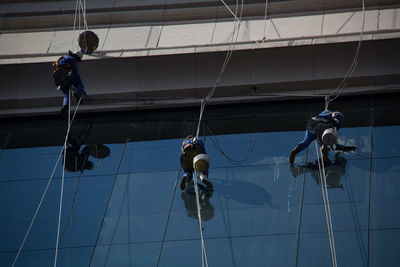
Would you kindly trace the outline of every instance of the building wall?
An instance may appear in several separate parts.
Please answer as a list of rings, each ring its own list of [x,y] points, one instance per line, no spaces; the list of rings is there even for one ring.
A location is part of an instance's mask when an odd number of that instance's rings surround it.
[[[82,146],[98,143],[106,145],[112,151],[107,158],[97,159],[93,149],[89,160],[94,163],[94,169],[77,172],[66,172],[58,266],[201,266],[200,237],[193,194],[183,193],[179,188],[182,173],[179,169],[180,144],[184,136],[195,132],[197,112],[189,113],[183,109],[167,115],[161,111],[153,113],[152,120],[143,113],[135,116],[107,115],[108,122],[99,118],[81,116],[71,130],[71,138],[85,140]],[[211,160],[210,179],[216,186],[212,196],[204,196],[201,202],[205,244],[209,266],[329,266],[331,262],[321,193],[315,161],[317,157],[314,144],[297,156],[294,166],[290,166],[287,160],[288,152],[303,138],[306,121],[323,107],[323,103],[301,103],[291,101],[280,103],[273,112],[269,104],[262,103],[249,107],[226,108],[220,107],[206,111],[201,133]],[[397,266],[397,258],[400,218],[397,211],[399,181],[399,119],[389,115],[399,110],[397,103],[398,94],[383,96],[342,98],[332,103],[332,108],[340,110],[345,114],[345,127],[341,129],[340,143],[357,146],[356,153],[330,153],[332,164],[326,166],[328,189],[338,266]],[[35,124],[17,122],[1,128],[0,183],[1,236],[0,259],[1,266],[11,266],[62,148],[62,137],[57,145],[30,137],[31,147],[18,146],[18,140],[45,127],[50,134],[63,137],[50,118],[34,119]],[[54,259],[62,169],[60,162],[16,266],[37,266],[50,265]],[[232,164],[218,149],[234,160],[247,159],[241,164]],[[288,130],[287,125],[293,123],[300,126],[297,130]],[[274,130],[265,129],[263,125],[275,124]],[[172,136],[170,129],[179,128]]]

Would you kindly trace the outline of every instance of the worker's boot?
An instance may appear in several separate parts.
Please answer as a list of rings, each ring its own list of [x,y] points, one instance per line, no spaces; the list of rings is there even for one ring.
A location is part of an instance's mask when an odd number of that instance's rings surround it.
[[[296,156],[301,150],[299,146],[297,146],[292,150],[291,151],[289,156],[289,160],[290,164],[293,164]]]
[[[184,175],[181,182],[180,187],[182,191],[186,189],[186,187],[189,177],[186,175]]]
[[[200,178],[203,183],[207,186],[207,189],[209,189],[213,188],[213,184],[209,181],[207,179],[207,175],[203,174],[200,174]]]

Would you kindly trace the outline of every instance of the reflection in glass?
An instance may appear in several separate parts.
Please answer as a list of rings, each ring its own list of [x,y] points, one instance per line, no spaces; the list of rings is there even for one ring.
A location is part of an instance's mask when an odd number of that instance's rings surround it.
[[[329,161],[324,163],[326,179],[327,187],[328,189],[339,188],[344,189],[341,183],[341,179],[343,175],[344,177],[346,166],[347,160],[339,155],[341,154],[336,152],[334,162]],[[303,165],[290,165],[290,171],[295,179],[298,175],[302,175],[309,172],[317,184],[319,185],[321,181],[320,178],[320,170],[318,165],[313,163],[308,162],[307,164]]]
[[[58,266],[193,266],[201,265],[201,249],[196,198],[192,191],[181,192],[179,188],[182,171],[178,172],[182,138],[197,125],[187,113],[182,121],[177,109],[173,119],[159,120],[157,110],[151,115],[120,120],[120,115],[110,114],[106,120],[93,119],[91,124],[81,120],[73,126],[68,144],[61,231],[61,237]],[[330,266],[330,252],[318,171],[313,147],[299,154],[297,165],[290,166],[288,161],[289,151],[303,136],[304,119],[295,119],[299,108],[278,108],[284,112],[274,113],[273,131],[263,127],[271,122],[262,117],[263,104],[259,103],[258,113],[240,113],[250,120],[242,119],[239,127],[236,116],[230,108],[226,109],[233,119],[227,121],[222,112],[214,122],[219,135],[202,137],[211,161],[210,180],[214,185],[214,191],[208,191],[200,185],[200,206],[204,239],[210,266]],[[400,214],[398,210],[400,203],[399,125],[376,127],[358,122],[354,125],[346,119],[346,128],[342,128],[339,143],[358,147],[356,152],[331,154],[330,163],[325,164],[338,266],[369,266],[398,266]],[[0,144],[3,148],[0,160],[0,266],[11,266],[60,151],[65,132],[65,122],[58,128],[42,117],[39,122],[44,126],[18,124],[19,129],[0,129]],[[17,266],[50,266],[54,258],[62,168],[60,163]],[[224,157],[220,150],[233,159],[248,158],[240,165],[234,165]],[[58,133],[58,139],[37,142],[42,135]],[[355,115],[369,116],[374,107],[368,107],[366,114],[354,110]],[[183,129],[172,129],[177,125],[194,126]],[[13,133],[9,143],[5,142],[9,132]],[[249,136],[254,136],[254,149],[248,149],[253,142]],[[209,139],[217,139],[217,146]],[[225,108],[216,107],[216,113]]]
[[[214,206],[210,203],[210,199],[213,194],[213,190],[208,190],[202,185],[198,184],[199,188],[199,198],[200,214],[202,221],[208,221],[212,219],[214,215]],[[185,214],[189,217],[198,220],[198,215],[196,195],[193,188],[191,190],[187,190],[181,193],[181,197],[184,203],[187,213]]]
[[[86,127],[81,131],[77,137],[73,137],[73,131],[71,131],[68,137],[65,156],[66,156],[65,161],[63,160],[63,164],[65,162],[65,170],[71,172],[76,172],[80,171],[81,173],[85,170],[92,170],[94,167],[94,163],[88,159],[90,155],[95,158],[100,159],[104,159],[110,155],[110,149],[106,146],[102,144],[95,144],[89,142],[89,137],[92,125],[86,125]]]

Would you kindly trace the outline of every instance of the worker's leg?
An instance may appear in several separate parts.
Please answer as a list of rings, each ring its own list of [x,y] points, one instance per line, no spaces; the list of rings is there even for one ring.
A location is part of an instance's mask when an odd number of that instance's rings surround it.
[[[201,172],[200,174],[200,178],[203,183],[208,187],[206,188],[212,188],[213,186],[213,184],[209,181],[208,181],[207,177],[208,179],[208,170],[204,172]]]
[[[64,95],[63,102],[63,106],[61,110],[62,113],[64,114],[68,112],[69,98],[69,88],[67,87],[62,87],[60,88]]]
[[[305,149],[315,138],[315,135],[309,132],[308,128],[305,133],[305,137],[304,138],[291,152],[289,157],[289,161],[292,165],[294,163],[295,157],[298,153]]]
[[[193,173],[190,171],[192,170],[184,170],[184,174],[180,185],[181,190],[185,190],[187,184],[191,179],[192,181]]]

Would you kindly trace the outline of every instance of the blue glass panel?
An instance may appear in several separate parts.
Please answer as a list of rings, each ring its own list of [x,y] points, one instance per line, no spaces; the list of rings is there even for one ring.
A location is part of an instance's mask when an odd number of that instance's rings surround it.
[[[128,243],[135,242],[158,241],[162,240],[168,215],[168,213],[164,213],[162,214],[138,215],[127,216],[109,217],[104,218],[104,223],[102,227],[98,244],[102,245]]]
[[[231,158],[237,160],[243,160],[249,151],[249,155],[244,164],[249,165],[276,164],[280,164],[289,162],[287,158],[291,149],[303,138],[304,132],[274,132],[272,133],[259,133],[253,134],[227,135],[207,137],[206,144],[205,143],[207,151],[211,158],[211,168],[222,167],[228,167],[232,165],[217,149],[215,144],[218,144],[221,149]],[[216,139],[218,143],[212,141],[211,139]],[[250,149],[254,144],[254,150]],[[304,154],[299,154],[300,159],[303,155]]]
[[[383,127],[374,127],[373,132],[374,130],[374,144],[373,157],[383,157],[396,156],[400,156],[400,138],[399,140],[400,132],[400,126],[385,126]]]
[[[213,169],[211,180],[214,184],[215,191],[211,197],[202,199],[201,203],[205,229],[204,236],[209,237],[238,236],[253,234],[269,234],[296,233],[298,228],[302,188],[303,182],[292,178],[287,164],[283,165],[253,166],[229,168]],[[175,199],[167,233],[167,240],[173,240],[195,238],[199,237],[199,232],[196,220],[197,216],[197,204],[193,194],[183,193],[177,193]]]
[[[353,127],[351,128],[341,128],[339,132],[340,133],[338,141],[339,144],[347,146],[354,146],[357,148],[356,151],[345,153],[345,157],[348,159],[366,159],[370,158],[371,154],[371,127]],[[331,153],[331,159],[334,160],[334,155],[335,154]],[[313,152],[315,149],[313,146]]]
[[[400,181],[399,177],[400,169],[400,158],[388,158],[384,159],[377,159],[373,161],[372,183],[371,200],[371,228],[374,229],[390,228],[394,227],[396,228],[400,227],[400,215],[399,211],[400,199]]]
[[[92,261],[91,266],[116,266],[120,267],[131,266],[157,266],[158,257],[160,249],[161,243],[159,242],[152,243],[124,244],[117,244],[109,246],[98,245],[95,250]]]
[[[61,151],[61,147],[58,147],[58,152],[53,148],[33,148],[14,151],[13,149],[4,151],[0,161],[0,169],[2,170],[0,174],[0,181],[3,180],[32,179],[49,178],[57,161],[58,156]],[[58,173],[62,172],[61,162],[58,167]]]
[[[81,246],[94,245],[99,229],[101,218],[95,219],[74,219],[72,223],[72,229],[71,242],[70,239],[70,221],[63,220],[61,225],[60,236],[61,240],[60,247],[70,246]],[[55,248],[56,244],[57,228],[58,222],[56,219],[51,221],[38,221],[34,223],[24,246],[24,250]],[[28,229],[30,222],[26,223],[2,224],[0,230],[0,234],[2,237],[2,241],[0,244],[0,251],[9,251],[18,250]]]
[[[343,203],[331,203],[330,207],[333,231],[365,230],[368,229],[368,213],[369,211],[368,202],[347,202]],[[323,204],[309,204],[303,206],[302,223],[301,228],[302,232],[319,232],[326,231],[327,228]]]
[[[330,165],[325,165],[325,172],[328,188],[328,194],[330,203],[341,202],[369,202],[370,168],[370,160],[347,160],[345,155],[340,155],[336,162]],[[298,178],[302,177],[306,172],[306,177],[304,199],[304,204],[323,203],[323,197],[322,199],[318,163],[309,163],[300,166],[298,165],[291,167],[292,173]]]
[[[48,180],[33,180],[31,181],[22,181],[2,182],[0,188],[0,212],[8,215],[0,217],[0,225],[3,223],[30,222],[33,216],[46,187]],[[80,178],[77,188],[73,214],[74,218],[79,218],[102,217],[104,213],[105,208],[114,178],[113,176],[94,176],[90,177],[84,177]],[[61,184],[61,179],[54,179],[51,183],[36,220],[40,221],[45,220],[57,219],[58,215]],[[75,185],[75,179],[66,177],[64,186],[63,205],[63,218],[66,218],[71,208]]]
[[[207,256],[208,266],[295,266],[297,242],[297,235],[278,235],[276,236],[262,236],[214,239],[205,239],[205,245]],[[201,260],[201,245],[200,240],[189,240],[185,241],[174,241],[166,242],[163,249],[160,264],[160,266],[200,266]]]
[[[72,266],[81,267],[88,266],[90,258],[91,253],[93,248],[89,247],[78,247],[80,248],[62,249],[58,249],[57,266],[63,267]],[[54,249],[50,250],[42,250],[22,251],[14,267],[23,267],[28,266],[37,267],[48,266],[52,266],[54,263],[55,250]],[[0,253],[0,262],[1,266],[11,266],[17,254],[17,252],[13,253]]]
[[[336,254],[337,266],[358,266],[362,267],[367,266],[367,258],[368,244],[367,246],[368,235],[367,231],[351,231],[349,232],[334,232],[334,238]],[[316,267],[325,266],[332,266],[332,262],[327,233],[310,233],[308,234],[301,234],[300,243],[300,248],[298,257],[298,266]]]
[[[66,176],[75,176],[80,174],[81,176],[104,175],[109,175],[114,174],[117,172],[119,164],[121,160],[122,153],[124,149],[125,143],[120,144],[103,144],[110,149],[110,155],[102,159],[98,159],[95,155],[96,151],[91,151],[91,154],[87,160],[93,163],[93,170],[85,170],[81,173],[71,172],[66,172]],[[62,174],[62,170],[58,174],[60,177]]]
[[[400,229],[392,229],[388,230],[375,230],[370,232],[370,267],[378,267],[382,266],[389,267],[395,267],[399,266],[399,247],[400,233]]]
[[[46,147],[42,148],[18,149],[5,150],[0,161],[0,169],[4,170],[0,174],[0,180],[16,180],[39,179],[49,178],[51,175],[61,151],[62,147]],[[106,146],[110,148],[111,153],[107,158],[101,159],[97,159],[90,155],[88,160],[94,164],[94,168],[91,170],[86,170],[82,173],[78,172],[70,172],[66,171],[65,177],[73,177],[77,175],[85,176],[92,175],[112,174],[116,173],[117,168],[120,161],[124,144],[107,144]],[[63,168],[63,156],[62,156],[57,167],[54,177],[61,177]]]
[[[144,173],[122,174],[118,176],[108,208],[107,212],[107,216],[118,216],[134,214],[143,214],[166,213],[169,211],[171,201],[178,172],[176,171],[171,171],[167,172],[152,172]]]
[[[176,170],[180,167],[179,158],[181,151],[181,143],[183,139],[166,139],[166,140],[139,142],[133,142],[128,144],[123,161],[121,165],[120,173],[134,172],[155,171],[164,170],[162,171]]]
[[[345,161],[345,164],[326,165],[325,169],[328,187],[328,196],[330,205],[333,228],[335,231],[364,230],[368,229],[369,197],[369,190],[370,180],[369,171],[370,160],[346,160],[343,156],[341,162]],[[302,221],[302,231],[307,232],[315,232],[326,231],[326,224],[321,187],[319,183],[319,171],[317,165],[308,164],[307,167],[297,167],[302,173],[306,172],[306,181],[304,195],[304,203]]]

